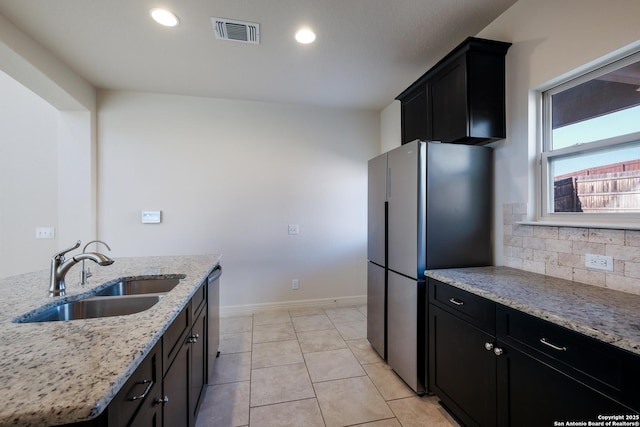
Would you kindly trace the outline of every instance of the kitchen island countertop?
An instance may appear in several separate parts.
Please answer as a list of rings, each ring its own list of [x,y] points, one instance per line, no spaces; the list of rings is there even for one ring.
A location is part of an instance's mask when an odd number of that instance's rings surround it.
[[[640,295],[631,294],[507,267],[477,267],[434,270],[426,270],[426,276],[457,287],[501,304],[524,312],[586,335],[633,353],[640,355]]]
[[[71,423],[94,418],[102,412],[136,368],[162,336],[164,332],[193,295],[197,287],[220,262],[221,255],[116,258],[111,266],[100,267],[92,262],[86,263],[94,271],[89,285],[83,288],[77,283],[81,266],[74,266],[67,276],[67,296],[48,298],[49,269],[0,279],[0,355],[0,381],[3,391],[0,401],[0,426],[38,426]],[[71,301],[94,292],[96,288],[123,278],[133,279],[143,276],[161,276],[186,274],[177,286],[152,307],[144,311],[130,315],[70,321],[31,323],[15,323],[14,320],[37,308],[63,300]]]

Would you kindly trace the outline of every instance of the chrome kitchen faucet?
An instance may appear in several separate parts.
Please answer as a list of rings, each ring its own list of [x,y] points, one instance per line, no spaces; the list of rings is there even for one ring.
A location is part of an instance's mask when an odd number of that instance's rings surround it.
[[[80,246],[81,242],[79,239],[74,246],[57,253],[51,259],[51,265],[49,297],[60,296],[64,296],[66,292],[65,276],[72,267],[79,262],[88,259],[93,261],[102,266],[111,265],[114,261],[110,258],[102,254],[95,252],[87,252],[74,256],[70,259],[65,261],[64,255]]]

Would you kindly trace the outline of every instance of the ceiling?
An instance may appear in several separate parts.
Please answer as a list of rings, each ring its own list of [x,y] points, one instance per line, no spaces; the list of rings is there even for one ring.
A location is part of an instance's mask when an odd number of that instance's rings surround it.
[[[380,110],[386,106],[404,89],[467,37],[475,35],[513,4],[514,0],[156,0],[0,0],[0,13],[97,88],[300,104]],[[260,24],[260,45],[216,40],[210,17],[256,22]],[[162,27],[150,19],[149,9],[159,6],[167,7],[179,16],[180,24],[173,28]],[[311,26],[318,35],[313,45],[298,45],[292,35],[301,24]]]

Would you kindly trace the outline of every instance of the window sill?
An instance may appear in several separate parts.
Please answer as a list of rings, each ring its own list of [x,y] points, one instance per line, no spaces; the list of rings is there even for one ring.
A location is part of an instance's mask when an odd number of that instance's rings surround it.
[[[585,228],[606,229],[629,230],[640,230],[640,224],[636,223],[600,223],[561,221],[517,221],[516,224],[523,225],[537,226],[558,227]]]

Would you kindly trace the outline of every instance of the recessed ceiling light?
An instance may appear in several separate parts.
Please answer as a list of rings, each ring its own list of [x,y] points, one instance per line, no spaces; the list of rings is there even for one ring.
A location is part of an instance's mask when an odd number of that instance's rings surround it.
[[[295,38],[299,43],[304,44],[309,44],[313,42],[316,38],[315,34],[311,29],[307,28],[303,28],[296,32],[295,37]]]
[[[160,24],[165,26],[172,27],[178,25],[179,21],[176,15],[169,11],[165,9],[159,8],[150,9],[150,13],[153,19]]]

